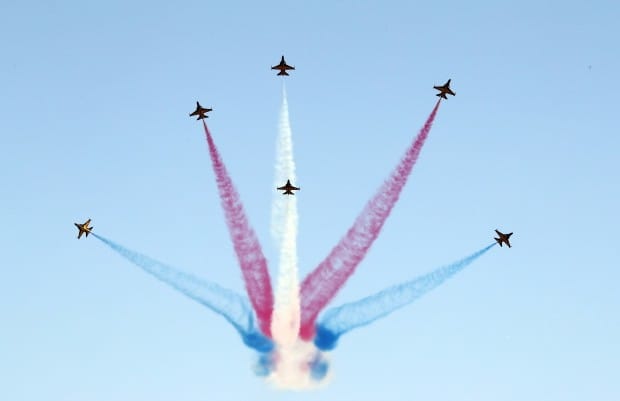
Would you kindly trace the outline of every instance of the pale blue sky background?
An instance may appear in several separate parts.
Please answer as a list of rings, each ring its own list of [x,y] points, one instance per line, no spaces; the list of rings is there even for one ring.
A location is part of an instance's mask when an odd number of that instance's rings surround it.
[[[0,282],[0,399],[5,401],[246,400],[516,400],[619,400],[620,314],[618,247],[618,140],[619,3],[614,1],[250,2],[135,2],[5,1],[0,6],[0,151],[2,275]],[[209,125],[275,273],[277,253],[268,235],[275,143],[281,98],[281,80],[269,69],[283,53],[296,70],[287,82],[299,186],[299,251],[302,276],[324,258],[391,170],[432,109],[436,99],[432,86],[451,78],[456,96],[441,105],[428,141],[399,202],[367,258],[332,305],[354,300],[464,256],[491,242],[494,228],[514,232],[512,249],[497,248],[423,299],[374,324],[345,335],[332,355],[333,382],[323,390],[298,394],[273,390],[250,370],[255,353],[243,346],[235,331],[220,317],[142,272],[92,238],[77,242],[73,222],[92,217],[96,232],[158,259],[241,292],[243,287],[221,208],[201,126],[187,116],[197,101],[214,109]]]

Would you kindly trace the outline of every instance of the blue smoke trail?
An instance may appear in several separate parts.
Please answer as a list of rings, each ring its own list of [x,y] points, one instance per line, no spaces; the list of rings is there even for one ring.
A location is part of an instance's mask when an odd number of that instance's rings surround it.
[[[262,335],[256,326],[254,317],[248,301],[233,291],[222,287],[212,282],[205,281],[186,273],[177,270],[160,262],[126,248],[108,239],[91,232],[91,234],[128,260],[163,282],[222,316],[238,331],[247,346],[260,352],[269,352],[274,348],[271,340]]]
[[[373,295],[364,298],[360,300],[327,310],[316,326],[316,334],[314,342],[318,348],[324,351],[334,349],[341,335],[355,328],[369,324],[378,319],[383,317],[408,304],[440,285],[473,262],[497,244],[493,243],[478,251],[452,264],[439,268],[413,280],[393,286]]]

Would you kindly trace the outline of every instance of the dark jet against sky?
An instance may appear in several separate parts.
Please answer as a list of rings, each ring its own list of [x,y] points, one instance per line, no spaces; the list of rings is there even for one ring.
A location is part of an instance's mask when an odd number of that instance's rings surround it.
[[[192,116],[198,116],[197,120],[203,119],[209,117],[205,114],[213,110],[210,108],[204,108],[200,105],[198,101],[197,100],[196,105],[197,103],[196,110],[188,115],[191,117]]]
[[[510,236],[513,234],[512,232],[507,234],[502,233],[496,229],[495,231],[499,237],[499,238],[496,237],[494,238],[500,246],[501,248],[502,244],[502,243],[506,243],[509,248],[511,247],[509,240]]]
[[[446,93],[447,94],[451,94],[449,95],[455,96],[455,93],[449,87],[451,80],[450,78],[443,86],[434,86],[434,89],[438,90],[441,92],[435,95],[438,96],[442,98],[447,99]]]
[[[278,76],[283,75],[281,76],[286,76],[290,75],[285,71],[288,70],[294,70],[296,69],[292,66],[287,65],[285,61],[284,57],[283,55],[279,64],[270,68],[273,70],[279,70]]]
[[[75,223],[73,224],[78,228],[79,232],[77,238],[80,239],[83,234],[86,234],[86,237],[88,237],[88,234],[92,231],[93,227],[89,227],[91,220],[92,219],[88,219],[87,221],[81,224]]]
[[[283,195],[293,195],[295,194],[291,191],[295,191],[300,190],[300,188],[293,186],[290,182],[290,180],[287,180],[287,183],[283,186],[277,188],[277,190],[284,190]]]

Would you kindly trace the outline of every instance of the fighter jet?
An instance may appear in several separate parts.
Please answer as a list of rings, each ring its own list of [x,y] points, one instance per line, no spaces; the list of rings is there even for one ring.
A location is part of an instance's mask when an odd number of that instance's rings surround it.
[[[198,101],[197,100],[196,105],[197,103],[196,110],[188,115],[191,117],[192,116],[198,116],[197,120],[203,119],[209,117],[205,114],[213,110],[210,108],[204,108],[200,105]]]
[[[73,224],[78,228],[79,232],[77,238],[80,239],[83,234],[86,234],[86,237],[88,237],[88,234],[92,231],[93,227],[89,227],[91,220],[92,219],[88,219],[87,221],[82,224],[76,223]]]
[[[447,99],[446,93],[447,94],[451,94],[449,95],[455,96],[455,93],[449,87],[451,80],[450,78],[443,86],[434,86],[434,89],[438,90],[441,92],[435,95],[438,96],[442,98]]]
[[[283,195],[293,195],[295,194],[291,191],[295,191],[300,190],[300,188],[293,186],[290,182],[290,180],[287,180],[287,183],[283,186],[277,188],[277,190],[284,190]]]
[[[273,70],[279,70],[278,76],[289,76],[289,74],[285,71],[288,70],[294,70],[296,69],[292,66],[287,65],[285,61],[284,57],[283,55],[279,64],[270,68]]]
[[[500,246],[501,248],[502,244],[502,243],[506,243],[509,248],[511,247],[509,240],[510,236],[513,234],[512,232],[507,234],[502,233],[496,229],[495,231],[499,237],[500,238],[494,237],[494,238]]]

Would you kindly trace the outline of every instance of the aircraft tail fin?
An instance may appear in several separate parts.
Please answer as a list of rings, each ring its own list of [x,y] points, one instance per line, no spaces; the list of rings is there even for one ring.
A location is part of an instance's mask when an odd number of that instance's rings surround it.
[[[290,75],[284,70],[282,70],[276,75],[281,76],[286,76]]]
[[[500,246],[501,247],[503,247],[501,239],[499,238],[494,237],[494,238],[496,241]]]

